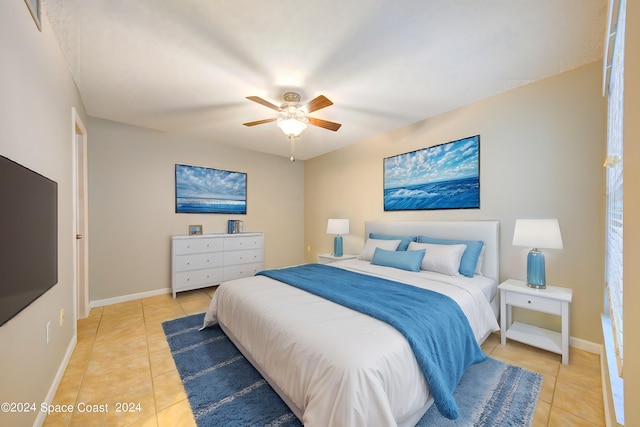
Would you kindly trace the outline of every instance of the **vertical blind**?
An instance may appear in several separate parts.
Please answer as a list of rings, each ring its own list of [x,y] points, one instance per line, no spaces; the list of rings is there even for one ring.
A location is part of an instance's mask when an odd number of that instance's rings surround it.
[[[623,209],[623,143],[624,45],[626,0],[621,0],[619,5],[613,52],[610,71],[610,78],[607,90],[608,94],[608,124],[606,170],[606,244],[605,277],[609,303],[609,313],[611,318],[618,365],[618,374],[622,377],[623,357]]]

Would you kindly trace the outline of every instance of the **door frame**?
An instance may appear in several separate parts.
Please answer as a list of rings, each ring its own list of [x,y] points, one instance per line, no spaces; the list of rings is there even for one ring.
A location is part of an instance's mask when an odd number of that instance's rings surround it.
[[[89,301],[88,247],[89,243],[88,232],[88,190],[87,147],[87,130],[75,107],[72,107],[72,161],[73,169],[72,173],[73,225],[73,237],[74,299],[75,320],[88,317],[90,308]]]

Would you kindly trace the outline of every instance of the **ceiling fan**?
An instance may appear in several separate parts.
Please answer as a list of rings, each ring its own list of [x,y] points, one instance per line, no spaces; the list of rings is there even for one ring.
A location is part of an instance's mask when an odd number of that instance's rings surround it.
[[[272,109],[280,113],[279,117],[244,123],[245,126],[253,126],[276,121],[278,125],[285,134],[290,137],[298,137],[308,124],[309,124],[333,131],[337,131],[342,124],[306,116],[308,114],[334,104],[326,96],[320,95],[304,105],[300,105],[300,94],[293,92],[286,92],[283,97],[284,103],[279,107],[257,96],[250,96],[245,98]]]
[[[337,131],[342,124],[306,116],[308,114],[334,104],[328,99],[324,95],[320,95],[304,105],[300,105],[300,94],[293,92],[286,92],[283,97],[284,103],[279,107],[257,96],[250,96],[245,98],[272,109],[280,113],[277,117],[244,123],[245,126],[253,126],[276,121],[279,128],[289,137],[291,146],[291,152],[290,161],[295,162],[294,147],[294,138],[299,137],[309,124],[333,131]]]

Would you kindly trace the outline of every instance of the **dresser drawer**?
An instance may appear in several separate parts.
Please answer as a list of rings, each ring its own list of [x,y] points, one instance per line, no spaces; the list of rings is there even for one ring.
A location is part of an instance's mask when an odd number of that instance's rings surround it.
[[[253,275],[263,269],[264,254],[263,250],[264,240],[263,233],[254,233],[228,234],[210,234],[195,236],[172,236],[171,245],[171,275],[173,298],[179,292],[217,285],[224,281]]]
[[[196,287],[204,287],[220,283],[223,279],[223,268],[215,268],[213,269],[208,269],[177,273],[175,276],[174,291],[179,291],[182,289],[192,289]]]
[[[263,270],[263,263],[253,263],[251,264],[247,264],[225,267],[224,268],[224,281],[231,280],[246,277],[254,276],[259,271]]]
[[[175,265],[174,267],[176,272],[211,268],[223,266],[223,255],[222,251],[217,253],[206,253],[190,255],[175,256]]]
[[[228,252],[224,252],[224,265],[227,266],[240,264],[257,263],[263,261],[263,253],[262,249],[254,249],[252,250],[244,250]]]
[[[243,250],[250,249],[261,249],[263,246],[263,236],[249,236],[227,237],[224,238],[224,250],[227,251]]]
[[[532,295],[523,294],[512,292],[506,292],[506,304],[530,309],[551,314],[560,315],[562,314],[562,302],[560,301]]]
[[[223,238],[189,238],[185,239],[173,240],[174,248],[174,253],[178,255],[219,251],[223,250]]]

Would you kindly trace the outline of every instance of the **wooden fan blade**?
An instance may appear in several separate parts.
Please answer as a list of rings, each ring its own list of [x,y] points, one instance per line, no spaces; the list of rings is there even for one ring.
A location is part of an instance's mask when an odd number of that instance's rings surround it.
[[[249,96],[245,98],[255,102],[272,109],[276,111],[281,111],[281,108],[257,96]]]
[[[341,126],[341,124],[333,122],[315,118],[308,117],[309,123],[309,124],[333,131],[337,131]]]
[[[306,109],[308,113],[310,113],[329,106],[334,103],[323,95],[319,95],[301,108]]]
[[[276,118],[269,118],[271,119],[267,119],[256,121],[251,122],[243,123],[243,125],[248,126],[253,126],[262,124],[276,121],[278,119]]]

